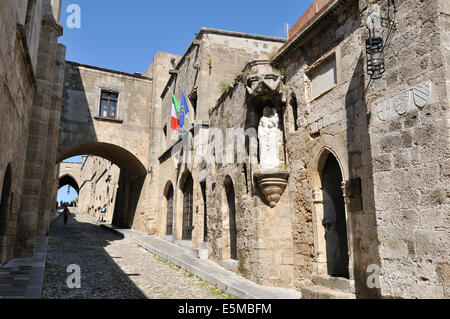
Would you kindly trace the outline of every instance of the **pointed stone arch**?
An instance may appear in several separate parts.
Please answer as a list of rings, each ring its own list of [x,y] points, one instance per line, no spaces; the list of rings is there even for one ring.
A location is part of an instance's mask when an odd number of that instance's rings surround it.
[[[165,199],[164,203],[163,212],[165,214],[165,218],[162,219],[165,221],[165,233],[163,230],[163,234],[167,236],[172,236],[174,231],[173,227],[174,223],[174,211],[175,193],[174,189],[173,184],[171,181],[167,181],[166,186],[165,185],[163,194]]]
[[[227,259],[236,261],[238,260],[237,241],[236,214],[236,200],[235,189],[233,181],[231,177],[227,175],[224,180],[223,186],[224,190],[224,201],[226,204],[222,212],[222,241],[223,239],[222,256],[223,260],[227,260]]]
[[[287,124],[289,132],[291,132],[298,131],[299,127],[298,120],[298,100],[296,94],[292,92],[289,99],[287,106]]]
[[[58,189],[60,189],[65,186],[68,185],[70,186],[79,194],[80,187],[78,182],[75,177],[70,174],[65,174],[59,177]]]
[[[180,238],[183,240],[192,240],[192,234],[194,227],[194,182],[193,177],[190,171],[186,170],[181,176],[179,182],[179,192],[180,196],[177,197],[182,201],[178,205],[178,220],[180,221],[179,225],[180,225],[179,229],[181,236]]]

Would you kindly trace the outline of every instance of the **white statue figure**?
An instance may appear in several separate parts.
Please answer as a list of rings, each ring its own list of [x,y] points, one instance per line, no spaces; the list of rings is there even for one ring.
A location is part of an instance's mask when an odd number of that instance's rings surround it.
[[[275,108],[273,108],[266,106],[263,111],[263,115],[260,121],[258,129],[258,135],[260,150],[260,162],[259,169],[270,169],[279,168],[280,164],[279,157],[279,138],[280,134],[279,127],[279,118]]]

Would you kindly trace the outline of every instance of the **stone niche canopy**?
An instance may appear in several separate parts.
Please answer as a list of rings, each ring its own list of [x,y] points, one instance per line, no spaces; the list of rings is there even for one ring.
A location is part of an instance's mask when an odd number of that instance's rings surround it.
[[[259,58],[248,63],[245,70],[246,78],[245,80],[247,92],[250,97],[258,97],[266,95],[271,96],[280,96],[282,103],[286,103],[286,93],[284,83],[283,85],[284,78],[279,71],[275,70],[270,63],[269,57],[265,56],[260,56]]]

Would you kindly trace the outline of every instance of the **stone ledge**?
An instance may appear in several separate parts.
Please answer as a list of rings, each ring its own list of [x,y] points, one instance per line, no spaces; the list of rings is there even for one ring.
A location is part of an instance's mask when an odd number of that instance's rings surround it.
[[[109,122],[121,124],[123,123],[123,120],[107,118],[96,116],[94,116],[94,118],[95,120]]]

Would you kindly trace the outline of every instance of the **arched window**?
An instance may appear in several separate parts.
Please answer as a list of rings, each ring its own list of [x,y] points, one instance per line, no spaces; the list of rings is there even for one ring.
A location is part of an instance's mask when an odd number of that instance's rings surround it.
[[[236,219],[235,214],[236,216],[235,195],[234,186],[231,178],[227,177],[225,181],[225,189],[228,207],[229,219],[229,227],[230,249],[230,258],[233,260],[237,260],[237,238],[236,223]]]
[[[183,219],[182,240],[192,240],[193,220],[193,181],[192,176],[190,173],[184,184],[183,189]]]
[[[291,97],[290,104],[289,102],[292,112],[292,120],[294,125],[294,129],[296,132],[299,128],[298,123],[298,106],[297,99],[294,93]]]
[[[174,190],[172,185],[171,184],[165,196],[167,201],[167,205],[166,230],[166,234],[167,236],[171,236],[173,232],[173,216],[174,196]]]

